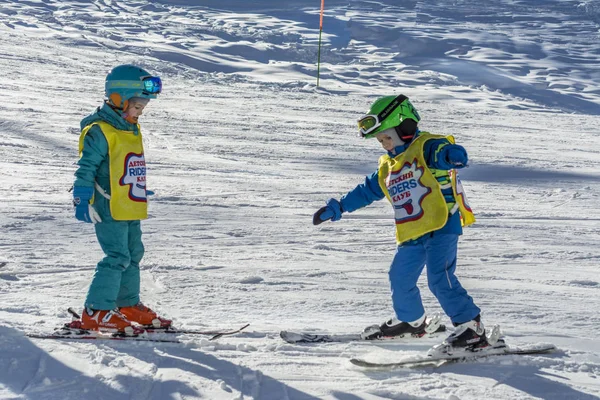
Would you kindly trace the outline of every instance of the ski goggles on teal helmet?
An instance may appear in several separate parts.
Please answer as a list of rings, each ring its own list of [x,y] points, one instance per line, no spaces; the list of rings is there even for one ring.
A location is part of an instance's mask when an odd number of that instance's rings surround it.
[[[379,114],[368,114],[364,116],[358,120],[358,127],[360,136],[364,138],[372,136],[382,124],[391,114],[394,110],[400,106],[403,102],[408,101],[407,97],[403,95],[397,95]]]
[[[142,79],[142,82],[144,87],[143,91],[149,94],[160,94],[162,90],[162,82],[160,77],[159,77],[149,76],[151,77],[146,77]]]
[[[114,91],[128,91],[131,97],[142,97],[151,96],[152,99],[162,92],[162,82],[160,77],[151,76],[147,76],[137,80],[111,80],[106,82],[106,93]]]

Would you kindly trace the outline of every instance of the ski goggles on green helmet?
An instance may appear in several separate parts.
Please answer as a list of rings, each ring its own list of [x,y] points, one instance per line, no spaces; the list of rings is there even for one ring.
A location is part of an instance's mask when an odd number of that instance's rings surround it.
[[[372,133],[378,128],[380,127],[382,123],[395,109],[401,105],[401,103],[408,99],[405,95],[399,95],[387,106],[380,113],[376,115],[370,114],[364,116],[358,120],[358,127],[360,136],[363,138]]]

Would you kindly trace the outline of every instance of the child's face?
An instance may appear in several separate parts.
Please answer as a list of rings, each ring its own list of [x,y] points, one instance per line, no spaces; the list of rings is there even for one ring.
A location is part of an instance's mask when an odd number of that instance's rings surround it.
[[[145,107],[147,103],[137,102],[132,100],[128,105],[128,106],[124,113],[124,116],[127,121],[131,123],[137,123],[139,116],[141,116]]]
[[[377,140],[381,143],[382,147],[387,151],[390,152],[394,150],[394,146],[393,139],[388,135],[382,132],[376,135]]]

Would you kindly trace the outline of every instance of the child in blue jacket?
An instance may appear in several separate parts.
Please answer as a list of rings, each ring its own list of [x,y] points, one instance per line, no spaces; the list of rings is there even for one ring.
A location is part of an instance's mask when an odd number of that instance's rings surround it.
[[[362,335],[366,339],[411,335],[419,338],[426,333],[426,316],[417,284],[418,279],[426,264],[429,287],[456,328],[443,344],[443,352],[450,352],[452,347],[474,349],[488,346],[484,327],[481,321],[479,309],[455,276],[458,236],[462,234],[462,226],[472,224],[476,219],[467,203],[455,170],[466,166],[468,162],[467,152],[463,147],[454,143],[453,136],[446,137],[419,131],[417,127],[421,117],[405,95],[382,97],[373,103],[367,114],[359,120],[360,135],[366,138],[376,137],[387,153],[380,158],[378,170],[366,178],[364,182],[338,200],[332,199],[314,214],[313,222],[316,226],[327,220],[338,221],[344,212],[352,212],[384,198],[388,199],[393,206],[396,225],[397,249],[389,271],[394,317],[380,325],[366,328]]]
[[[122,335],[135,335],[144,331],[139,327],[167,328],[171,321],[158,317],[156,313],[140,302],[140,272],[139,265],[144,253],[142,241],[141,220],[147,218],[146,167],[141,133],[138,119],[150,99],[155,99],[162,89],[162,83],[159,77],[153,76],[143,69],[133,65],[122,65],[114,68],[107,76],[105,82],[106,102],[92,114],[81,121],[81,134],[79,144],[80,157],[73,191],[76,219],[93,224],[97,238],[105,256],[97,265],[87,296],[81,322],[81,328],[116,333]]]

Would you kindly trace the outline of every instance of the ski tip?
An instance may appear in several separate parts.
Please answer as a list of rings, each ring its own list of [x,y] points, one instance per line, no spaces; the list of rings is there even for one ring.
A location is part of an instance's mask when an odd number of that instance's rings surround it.
[[[301,339],[301,335],[299,335],[293,332],[285,331],[280,331],[279,335],[281,339],[288,343],[293,344],[297,342],[297,341]]]
[[[366,368],[387,368],[386,364],[373,363],[362,359],[354,358],[349,359],[350,363],[356,366]]]
[[[419,364],[423,360],[415,360],[411,362],[405,362],[407,363],[400,362],[382,363],[372,362],[362,359],[354,358],[350,358],[350,363],[356,366],[364,368],[385,370],[401,368],[405,367],[409,367],[413,364]]]
[[[532,355],[537,354],[552,353],[558,351],[558,347],[553,344],[549,343],[541,343],[537,344],[518,346],[508,346],[509,352],[513,354],[530,354]]]
[[[349,359],[350,363],[356,366],[363,367],[367,367],[372,366],[367,361],[360,359],[354,358]]]
[[[249,326],[251,325],[248,323],[236,330],[227,332],[221,332],[214,335],[209,338],[208,340],[211,341],[218,339],[224,336],[227,336],[235,334],[240,332]]]

